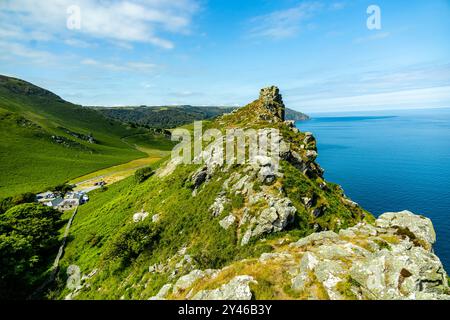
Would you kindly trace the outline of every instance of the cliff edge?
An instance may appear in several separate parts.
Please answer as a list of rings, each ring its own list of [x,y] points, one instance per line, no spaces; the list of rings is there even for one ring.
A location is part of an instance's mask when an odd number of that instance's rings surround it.
[[[194,163],[183,163],[176,159],[168,159],[147,181],[120,186],[123,194],[111,203],[107,193],[99,195],[97,201],[106,203],[100,208],[81,207],[76,222],[93,232],[98,227],[102,245],[91,245],[76,226],[62,263],[79,265],[85,280],[76,290],[61,289],[60,297],[83,299],[449,299],[446,271],[432,250],[435,234],[430,220],[409,212],[385,213],[377,219],[346,196],[341,187],[324,179],[324,171],[316,161],[317,154],[316,141],[311,133],[299,131],[292,121],[285,121],[285,107],[279,89],[273,86],[261,90],[259,98],[248,105],[204,125],[204,130],[213,128],[216,138],[199,154],[194,155]],[[259,155],[254,163],[226,163],[222,161],[225,155],[219,150],[228,143],[227,137],[217,134],[236,129],[256,133],[259,140],[274,139],[278,148],[270,152],[279,156],[279,163],[274,163],[274,157]],[[253,152],[250,146],[245,153]],[[105,229],[115,231],[106,234]]]

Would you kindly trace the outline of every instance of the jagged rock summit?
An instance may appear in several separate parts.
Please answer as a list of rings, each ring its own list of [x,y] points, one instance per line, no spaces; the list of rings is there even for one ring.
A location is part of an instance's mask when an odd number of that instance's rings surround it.
[[[274,116],[275,120],[284,121],[285,119],[285,106],[283,102],[282,97],[279,91],[279,88],[275,86],[270,86],[260,90],[260,94],[259,99],[262,104],[262,106],[266,109]]]

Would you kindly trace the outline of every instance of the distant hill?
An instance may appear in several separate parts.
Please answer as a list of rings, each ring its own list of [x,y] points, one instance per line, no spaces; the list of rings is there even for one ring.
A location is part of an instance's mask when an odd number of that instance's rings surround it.
[[[238,107],[214,106],[200,106],[182,105],[180,106],[150,106],[128,107],[90,107],[99,112],[106,117],[127,123],[133,123],[142,126],[147,126],[153,128],[171,128],[187,124],[197,120],[202,120],[211,119],[223,114],[230,113]],[[296,121],[310,119],[307,115],[290,109],[286,109],[286,119]]]
[[[120,139],[140,132],[136,129],[128,128],[118,121],[111,119],[107,119],[97,112],[68,102],[49,91],[22,80],[0,75],[0,160],[0,198],[24,192],[35,192],[90,172],[145,156],[145,155]]]

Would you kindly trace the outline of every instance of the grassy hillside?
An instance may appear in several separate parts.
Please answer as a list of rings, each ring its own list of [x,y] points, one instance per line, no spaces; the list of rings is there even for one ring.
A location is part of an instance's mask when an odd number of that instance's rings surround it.
[[[113,107],[109,108],[103,107],[92,108],[106,117],[127,123],[134,123],[142,126],[146,126],[154,128],[172,128],[191,123],[197,120],[202,120],[211,119],[237,109],[236,107],[224,107],[208,106],[200,107],[187,105],[185,106],[152,106],[130,107]],[[306,120],[310,118],[303,113],[286,108],[286,120]]]
[[[136,129],[127,128],[117,121],[105,118],[93,110],[69,103],[56,95],[48,91],[21,80],[4,76],[0,76],[0,162],[0,198],[28,191],[35,192],[96,170],[147,156],[144,152],[135,149],[133,145],[121,139],[138,134],[143,132]]]
[[[345,197],[341,188],[337,185],[325,182],[320,168],[309,155],[316,149],[314,138],[309,135],[298,131],[281,121],[275,121],[260,99],[237,111],[204,124],[204,129],[213,128],[223,131],[230,128],[279,128],[284,141],[290,144],[289,154],[296,154],[305,168],[299,169],[299,163],[286,155],[281,161],[281,175],[269,181],[258,178],[258,168],[248,165],[242,165],[211,167],[206,171],[203,164],[175,165],[169,158],[146,182],[138,183],[132,177],[117,183],[104,192],[97,191],[91,195],[91,201],[80,208],[71,230],[71,238],[62,261],[57,283],[47,292],[47,298],[62,299],[67,296],[78,299],[147,299],[155,295],[166,284],[173,283],[194,269],[219,269],[240,261],[273,251],[280,241],[293,241],[317,231],[326,230],[339,230],[363,221],[372,221],[371,215]],[[67,268],[71,265],[77,265],[85,276],[80,288],[75,291],[66,288]],[[279,228],[273,226],[263,217],[267,210],[276,210],[279,220],[284,213],[290,212],[290,219]],[[263,292],[271,289],[267,282],[261,281],[254,291],[262,293],[256,297],[263,297]],[[147,218],[140,222],[133,222],[133,215],[140,212],[148,213]],[[226,229],[220,224],[231,215],[235,220]],[[205,181],[197,181],[199,172],[209,172]],[[287,291],[284,297],[293,297]],[[223,207],[214,205],[222,201]],[[245,240],[250,230],[251,237]]]

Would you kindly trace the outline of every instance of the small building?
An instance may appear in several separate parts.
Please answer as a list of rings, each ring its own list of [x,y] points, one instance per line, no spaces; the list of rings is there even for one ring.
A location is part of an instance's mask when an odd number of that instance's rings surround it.
[[[57,198],[49,199],[45,199],[45,201],[40,201],[40,203],[42,203],[44,205],[55,208],[55,209],[62,203],[64,199],[61,197],[55,197]]]
[[[65,195],[64,199],[79,200],[83,197],[84,193],[82,192],[69,192]]]
[[[70,210],[75,208],[80,204],[80,200],[78,199],[65,199],[59,204],[58,209],[62,211]]]

